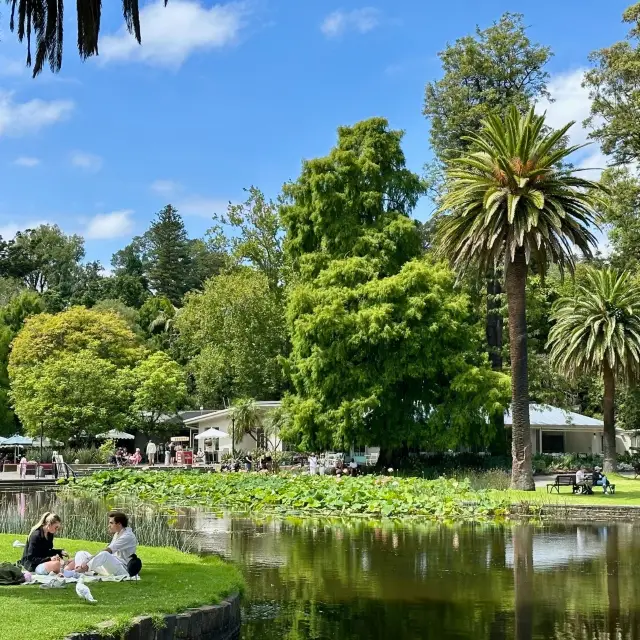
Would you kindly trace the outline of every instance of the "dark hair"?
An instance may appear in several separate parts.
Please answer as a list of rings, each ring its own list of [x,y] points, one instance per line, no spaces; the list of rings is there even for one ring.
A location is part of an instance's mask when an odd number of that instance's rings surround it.
[[[113,519],[116,524],[120,524],[124,527],[128,527],[128,518],[125,513],[121,511],[113,510],[108,513],[108,517]]]

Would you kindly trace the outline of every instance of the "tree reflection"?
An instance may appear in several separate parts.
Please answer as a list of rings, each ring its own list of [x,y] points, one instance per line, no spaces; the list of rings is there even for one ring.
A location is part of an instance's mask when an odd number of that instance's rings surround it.
[[[513,536],[514,561],[513,566],[515,602],[515,640],[531,640],[533,636],[533,606],[534,598],[533,575],[533,529],[528,523],[514,527]]]

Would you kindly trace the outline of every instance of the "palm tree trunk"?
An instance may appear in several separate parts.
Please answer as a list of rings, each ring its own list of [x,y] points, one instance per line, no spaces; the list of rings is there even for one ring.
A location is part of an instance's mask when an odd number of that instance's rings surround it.
[[[616,472],[616,446],[615,423],[614,407],[615,395],[615,380],[613,372],[606,361],[603,374],[604,380],[603,414],[604,422],[604,473],[607,474]]]
[[[511,488],[523,490],[535,490],[532,467],[530,422],[529,415],[527,343],[526,306],[526,287],[527,265],[523,248],[519,248],[515,254],[513,262],[508,264],[505,278],[508,307],[510,347],[512,398],[511,412],[512,422],[512,475]]]
[[[500,296],[502,289],[499,274],[496,269],[491,269],[487,275],[486,284],[486,323],[485,328],[488,354],[492,370],[502,372],[503,366],[502,350],[503,342],[503,322]],[[495,433],[490,448],[491,452],[498,455],[507,455],[507,440],[504,425],[504,416],[501,414],[492,418]]]

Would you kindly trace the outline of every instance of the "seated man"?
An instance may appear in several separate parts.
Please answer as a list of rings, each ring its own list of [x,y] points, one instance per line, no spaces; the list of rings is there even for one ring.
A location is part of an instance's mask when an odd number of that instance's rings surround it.
[[[108,528],[113,537],[109,546],[92,557],[86,552],[77,552],[76,557],[76,566],[78,572],[92,571],[99,575],[128,576],[127,565],[132,555],[136,553],[137,547],[137,540],[132,530],[128,525],[128,517],[121,511],[111,511],[108,515]]]
[[[581,487],[583,493],[592,494],[593,492],[590,486],[586,479],[585,472],[585,467],[581,467],[576,474],[576,485]]]
[[[606,476],[601,473],[602,469],[598,466],[595,466],[593,473],[593,486],[602,486],[604,495],[607,493],[607,489],[609,482]]]

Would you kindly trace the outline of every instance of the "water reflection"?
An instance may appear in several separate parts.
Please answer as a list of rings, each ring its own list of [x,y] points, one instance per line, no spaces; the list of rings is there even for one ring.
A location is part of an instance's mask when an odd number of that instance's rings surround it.
[[[442,527],[428,524],[407,526],[391,523],[241,517],[184,509],[165,515],[166,526],[195,533],[194,542],[202,553],[216,553],[243,566],[248,585],[242,634],[243,640],[408,639],[431,638],[490,640],[640,640],[640,545],[637,528],[630,524],[613,525],[477,526]],[[82,506],[74,501],[74,513],[82,512]],[[20,510],[20,499],[15,499],[13,508]],[[42,507],[50,498],[39,498]]]

